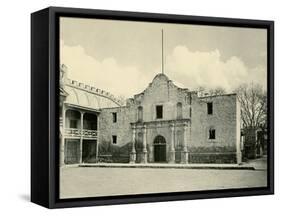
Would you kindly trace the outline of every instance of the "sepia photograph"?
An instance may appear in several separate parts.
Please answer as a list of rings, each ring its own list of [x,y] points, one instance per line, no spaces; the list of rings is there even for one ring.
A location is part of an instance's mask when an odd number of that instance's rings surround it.
[[[167,23],[89,18],[67,17],[60,16],[59,21],[59,45],[60,85],[59,153],[59,199],[146,194],[252,188],[268,187],[268,159],[267,155],[268,139],[268,112],[267,108],[268,82],[268,39],[267,29],[263,28]]]

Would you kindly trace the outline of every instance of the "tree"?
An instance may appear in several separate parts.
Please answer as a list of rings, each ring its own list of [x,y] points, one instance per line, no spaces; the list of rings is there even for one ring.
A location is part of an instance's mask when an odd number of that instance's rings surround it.
[[[225,89],[221,87],[211,88],[207,88],[203,86],[199,86],[197,89],[197,93],[198,92],[200,96],[213,96],[226,94],[226,90]]]
[[[238,87],[235,91],[237,94],[241,107],[241,118],[243,123],[243,127],[247,128],[251,127],[254,128],[258,127],[262,127],[266,125],[267,117],[267,98],[266,91],[264,91],[261,85],[252,83],[250,84],[243,84]]]
[[[226,90],[225,89],[221,87],[216,87],[218,88],[210,89],[209,91],[210,95],[221,95],[226,94]]]

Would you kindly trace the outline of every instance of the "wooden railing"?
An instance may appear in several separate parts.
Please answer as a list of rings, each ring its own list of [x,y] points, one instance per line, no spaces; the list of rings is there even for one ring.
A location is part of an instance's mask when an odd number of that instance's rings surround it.
[[[99,133],[95,130],[93,130],[83,129],[82,131],[82,135],[83,137],[96,138],[97,137],[97,133]]]
[[[81,129],[71,128],[65,128],[64,131],[65,136],[74,137],[78,137],[93,138],[97,138],[98,132],[95,130],[82,129],[81,131]]]

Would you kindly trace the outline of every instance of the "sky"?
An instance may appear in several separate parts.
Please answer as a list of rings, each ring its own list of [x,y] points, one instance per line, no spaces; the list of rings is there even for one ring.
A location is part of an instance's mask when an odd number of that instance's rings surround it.
[[[221,87],[230,93],[242,83],[258,83],[266,89],[267,75],[267,33],[265,29],[243,28],[160,23],[104,20],[100,19],[70,18],[60,18],[60,63],[68,66],[68,77],[110,92],[116,96],[130,97],[143,91],[157,74],[162,72],[161,66],[162,62],[161,31],[163,29],[164,72],[177,86],[194,90],[203,87],[211,89]]]

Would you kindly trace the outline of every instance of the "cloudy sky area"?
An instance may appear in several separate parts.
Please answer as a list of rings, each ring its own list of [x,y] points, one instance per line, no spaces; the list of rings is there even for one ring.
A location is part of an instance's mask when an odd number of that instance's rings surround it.
[[[161,72],[161,29],[164,29],[164,43],[165,65],[164,72],[176,85],[194,90],[200,86],[211,88],[223,87],[230,92],[242,83],[259,83],[266,89],[266,54],[266,30],[261,29],[239,28],[173,24],[119,21],[102,20],[94,19],[61,18],[60,39],[61,52],[60,61],[68,67],[68,77],[94,86],[109,91],[117,96],[131,97],[135,94],[142,92],[157,74]]]

